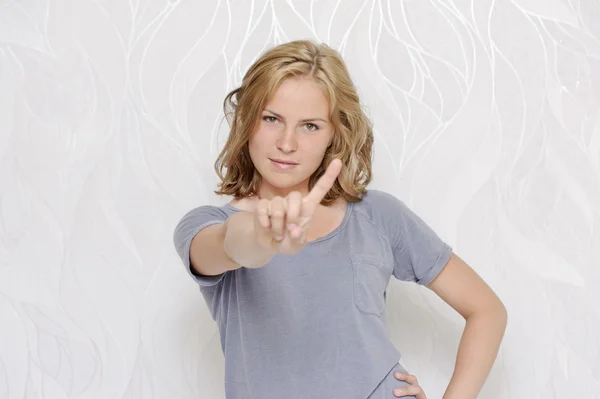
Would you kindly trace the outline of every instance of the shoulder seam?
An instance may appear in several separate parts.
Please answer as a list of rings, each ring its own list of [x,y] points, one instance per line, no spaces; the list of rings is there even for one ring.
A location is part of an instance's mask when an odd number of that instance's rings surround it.
[[[374,224],[370,217],[364,212],[360,209],[355,208],[354,211],[362,215],[367,222],[372,225],[382,238],[384,238],[389,245],[392,246],[391,242],[388,236],[382,232],[382,231],[378,226]]]

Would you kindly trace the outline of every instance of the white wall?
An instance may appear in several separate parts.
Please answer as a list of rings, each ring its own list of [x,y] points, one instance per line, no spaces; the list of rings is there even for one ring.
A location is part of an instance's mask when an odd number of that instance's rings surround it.
[[[226,202],[212,194],[217,179],[211,168],[228,131],[220,110],[224,95],[239,83],[244,72],[267,46],[303,37],[325,41],[342,52],[376,129],[373,187],[396,194],[429,223],[494,288],[507,306],[510,320],[501,351],[480,398],[600,398],[600,111],[600,3],[596,0],[493,0],[331,1],[282,1],[17,0],[0,2],[0,398],[217,398],[223,395],[223,361],[215,325],[195,284],[187,277],[172,245],[172,228],[184,212],[200,204]],[[392,280],[388,302],[390,332],[408,367],[419,379],[431,399],[440,397],[451,375],[463,323],[456,313],[427,289]]]

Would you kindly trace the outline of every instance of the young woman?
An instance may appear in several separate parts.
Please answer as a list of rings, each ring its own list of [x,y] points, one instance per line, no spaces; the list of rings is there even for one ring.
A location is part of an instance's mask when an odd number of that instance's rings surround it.
[[[221,207],[202,205],[185,214],[174,230],[174,244],[188,272],[196,280],[219,330],[225,361],[225,389],[227,399],[314,398],[427,398],[416,378],[399,364],[401,356],[386,333],[385,292],[391,277],[427,286],[466,318],[467,323],[459,349],[455,371],[444,398],[476,398],[495,359],[506,324],[506,311],[497,296],[445,242],[400,200],[382,191],[365,189],[371,179],[372,127],[361,108],[357,94],[341,56],[328,46],[307,41],[295,41],[269,49],[250,67],[240,87],[228,94],[223,105],[232,130],[215,166],[221,181],[217,194],[231,195],[235,199]]]

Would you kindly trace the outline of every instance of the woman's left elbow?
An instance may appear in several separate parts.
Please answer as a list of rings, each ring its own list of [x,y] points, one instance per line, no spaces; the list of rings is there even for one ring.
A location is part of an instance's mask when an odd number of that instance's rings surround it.
[[[497,315],[496,316],[500,322],[504,327],[505,328],[507,324],[508,318],[508,316],[506,308],[501,301],[499,304],[493,308],[492,312]]]

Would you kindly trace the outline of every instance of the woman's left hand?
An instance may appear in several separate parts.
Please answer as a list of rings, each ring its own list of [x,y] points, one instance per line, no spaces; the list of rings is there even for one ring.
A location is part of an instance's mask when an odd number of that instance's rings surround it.
[[[398,397],[409,396],[414,396],[418,399],[427,399],[426,395],[418,383],[416,376],[399,372],[395,372],[394,375],[396,379],[406,382],[411,385],[400,388],[393,389],[394,396]]]

